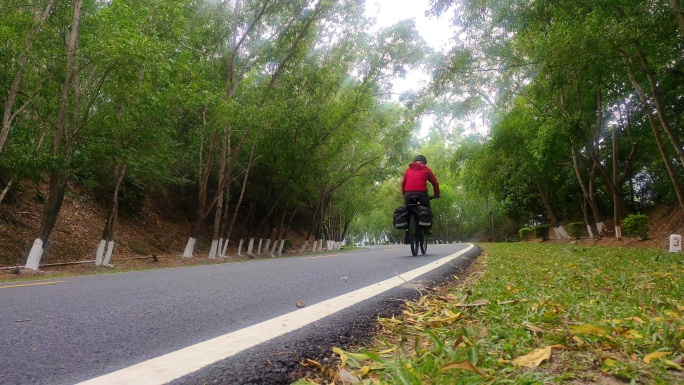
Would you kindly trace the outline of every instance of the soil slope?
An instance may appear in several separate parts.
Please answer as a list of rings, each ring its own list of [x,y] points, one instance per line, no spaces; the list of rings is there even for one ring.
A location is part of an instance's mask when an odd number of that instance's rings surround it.
[[[115,234],[116,246],[110,263],[118,267],[124,267],[141,263],[148,267],[194,264],[202,260],[206,262],[211,240],[208,226],[199,238],[195,247],[195,258],[189,260],[181,257],[191,230],[192,215],[180,213],[176,210],[162,210],[150,203],[143,207],[140,213],[134,216],[120,215]],[[107,208],[93,201],[87,194],[69,193],[65,199],[54,230],[47,245],[40,265],[93,260],[106,220]],[[22,266],[21,259],[27,255],[31,245],[38,232],[41,222],[43,206],[36,201],[29,185],[24,187],[9,200],[0,204],[0,267]],[[242,237],[247,235],[244,229],[238,224],[226,254],[233,255],[237,254],[237,245]],[[295,232],[290,237],[295,248],[303,242],[302,235]],[[152,255],[157,257],[158,263],[150,264]],[[50,267],[53,272],[57,267]]]
[[[148,268],[206,263],[211,239],[208,228],[198,240],[195,250],[196,259],[182,259],[182,252],[190,232],[192,215],[161,211],[149,203],[140,213],[134,216],[121,215],[117,225],[115,251],[111,261],[115,266],[125,268],[138,266]],[[50,264],[93,260],[105,222],[107,209],[84,194],[71,193],[66,196],[54,230],[40,264]],[[0,267],[21,266],[21,258],[26,255],[40,225],[43,206],[35,201],[30,186],[25,186],[9,200],[0,204]],[[550,241],[578,244],[638,247],[668,250],[670,233],[684,234],[684,217],[677,209],[669,207],[660,207],[649,213],[650,239],[644,241],[637,238],[615,239],[611,231],[596,239],[583,238],[579,240],[554,240]],[[247,236],[242,228],[238,228],[227,253],[231,259],[240,259],[237,255],[237,244],[241,236]],[[293,233],[293,250],[298,250],[303,242],[302,234]],[[72,269],[76,267],[57,266],[45,268],[50,271]],[[613,221],[606,221],[607,229],[613,229]],[[93,265],[82,265],[79,269],[94,269]],[[153,255],[157,257],[157,263],[152,260]]]

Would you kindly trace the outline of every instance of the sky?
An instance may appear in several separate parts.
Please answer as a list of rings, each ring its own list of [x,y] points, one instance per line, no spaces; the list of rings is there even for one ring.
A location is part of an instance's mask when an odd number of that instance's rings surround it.
[[[390,26],[402,20],[414,18],[420,34],[433,49],[438,50],[443,50],[448,46],[449,41],[453,34],[447,17],[443,17],[439,19],[433,17],[427,18],[424,13],[429,9],[429,0],[366,0],[366,16],[375,18],[377,22],[376,28],[381,28]],[[421,82],[427,81],[429,75],[418,72],[412,72],[404,79],[397,79],[394,83],[394,92],[399,93],[414,88],[420,87]]]
[[[417,28],[422,38],[436,51],[446,51],[453,36],[452,28],[447,15],[439,18],[425,16],[425,12],[429,9],[429,0],[366,0],[366,16],[376,18],[376,28],[388,27],[402,20],[415,18]],[[393,95],[398,95],[406,91],[419,88],[427,84],[429,80],[429,74],[415,70],[409,72],[406,77],[393,80]],[[421,130],[416,134],[421,138],[426,137],[434,123],[434,116],[424,115],[420,120]]]

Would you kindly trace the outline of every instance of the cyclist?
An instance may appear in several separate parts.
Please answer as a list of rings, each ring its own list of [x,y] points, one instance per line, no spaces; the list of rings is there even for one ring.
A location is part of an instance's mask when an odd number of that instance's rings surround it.
[[[420,196],[420,204],[427,207],[430,207],[430,199],[428,194],[427,181],[432,184],[434,194],[434,198],[439,198],[440,195],[439,184],[431,169],[427,167],[427,160],[425,156],[421,155],[417,155],[414,160],[409,166],[405,172],[402,181],[402,191],[405,203],[408,207],[408,197],[414,195]]]

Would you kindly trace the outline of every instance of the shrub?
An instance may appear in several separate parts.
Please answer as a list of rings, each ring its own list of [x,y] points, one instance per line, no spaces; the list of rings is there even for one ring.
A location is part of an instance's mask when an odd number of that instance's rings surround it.
[[[293,243],[294,242],[290,239],[285,239],[284,242],[284,250],[288,250],[292,247]]]
[[[569,235],[576,239],[579,239],[585,232],[585,224],[582,222],[573,222],[568,224]]]
[[[524,227],[526,228],[523,228],[519,229],[519,238],[522,240],[528,240],[532,237],[533,233],[533,230],[530,228]]]
[[[536,237],[543,240],[548,240],[549,238],[549,231],[551,226],[548,224],[541,224],[543,225],[539,225],[534,228],[534,232]]]
[[[641,214],[631,214],[622,221],[622,227],[625,231],[628,236],[635,237],[641,237],[642,241],[648,239],[648,216]]]

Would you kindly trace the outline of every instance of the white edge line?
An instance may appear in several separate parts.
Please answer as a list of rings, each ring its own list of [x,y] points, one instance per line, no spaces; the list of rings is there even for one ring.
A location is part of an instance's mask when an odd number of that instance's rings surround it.
[[[466,249],[405,273],[401,275],[342,295],[230,333],[151,359],[111,373],[82,382],[77,385],[131,385],[138,384],[145,385],[164,384],[184,376],[264,342],[300,328],[376,295],[399,286],[428,272],[468,252],[475,246],[471,244]]]

